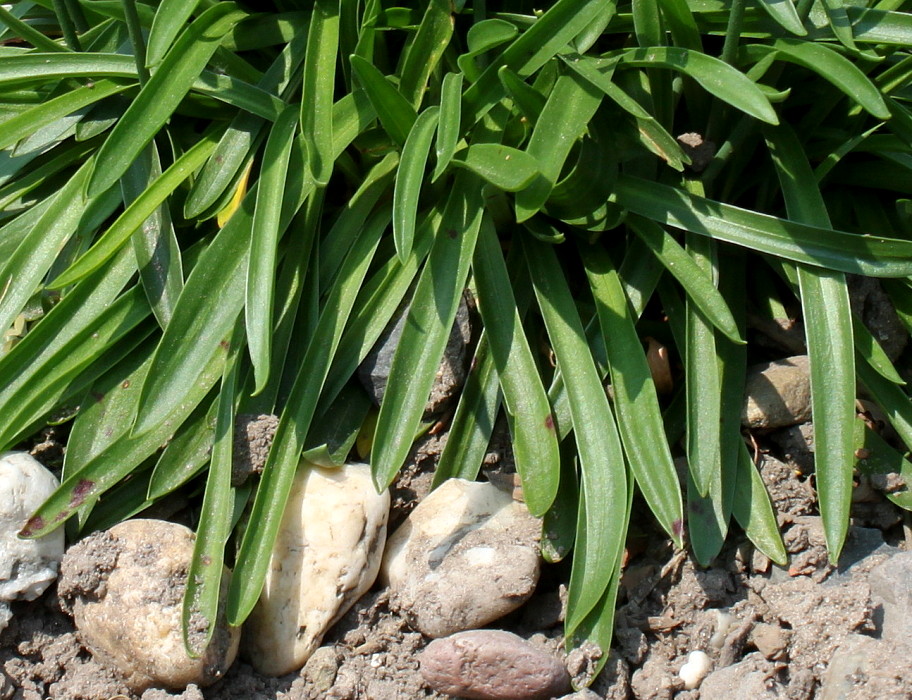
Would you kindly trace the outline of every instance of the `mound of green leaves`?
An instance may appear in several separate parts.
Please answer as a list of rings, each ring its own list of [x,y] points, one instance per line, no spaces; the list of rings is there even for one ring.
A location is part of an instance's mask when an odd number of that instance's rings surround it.
[[[165,498],[198,503],[198,540],[184,612],[214,618],[222,561],[236,567],[227,603],[230,622],[241,624],[259,595],[291,480],[302,454],[326,466],[341,463],[369,415],[369,401],[352,375],[405,299],[412,301],[376,426],[370,460],[378,489],[392,483],[422,425],[423,408],[464,288],[475,293],[483,329],[434,480],[476,477],[499,410],[506,412],[527,506],[544,520],[543,553],[552,560],[573,556],[566,629],[568,644],[610,645],[619,568],[636,490],[669,537],[706,564],[719,552],[733,518],[761,550],[780,563],[786,558],[772,508],[740,433],[747,314],[782,319],[800,305],[811,360],[818,498],[832,559],[840,552],[848,523],[853,470],[910,473],[908,461],[855,418],[856,378],[874,396],[905,443],[912,446],[912,405],[899,374],[869,331],[850,311],[846,274],[880,276],[904,323],[912,327],[912,19],[897,0],[844,4],[838,0],[561,0],[551,3],[431,0],[403,8],[381,0],[258,3],[109,0],[41,0],[0,10],[0,330],[0,449],[16,445],[49,422],[72,421],[62,487],[32,518],[24,534],[39,535],[68,522],[73,535],[117,522]],[[262,477],[237,488],[230,483],[235,416],[278,414],[278,428]],[[648,335],[668,347],[679,376],[672,397],[658,394],[642,340]],[[688,458],[687,489],[682,495],[672,455]],[[909,508],[912,497],[902,490],[890,497]]]

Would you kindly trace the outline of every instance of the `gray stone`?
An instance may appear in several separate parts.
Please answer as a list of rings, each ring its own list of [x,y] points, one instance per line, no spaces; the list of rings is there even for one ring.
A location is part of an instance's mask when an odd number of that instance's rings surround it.
[[[431,687],[439,692],[474,700],[545,700],[565,694],[570,691],[570,677],[564,665],[557,659],[514,634],[497,630],[472,630],[432,641],[419,656],[422,676]]]
[[[307,680],[309,689],[314,693],[320,694],[325,693],[333,686],[337,674],[339,661],[335,648],[331,646],[324,646],[317,649],[306,662],[302,672],[303,677]]]
[[[458,307],[454,323],[425,410],[426,416],[440,412],[463,384],[467,375],[468,365],[468,350],[471,339],[471,316],[464,296]],[[375,404],[380,405],[385,392],[393,360],[408,314],[407,305],[399,313],[380,337],[374,347],[359,367],[357,376]]]
[[[853,634],[846,637],[832,656],[823,678],[821,689],[817,696],[818,700],[854,700],[862,698],[876,698],[880,700],[901,700],[912,697],[912,646],[892,640],[880,640],[860,634]]]
[[[898,552],[870,571],[868,578],[873,602],[879,605],[882,611],[881,634],[883,639],[906,642],[912,638],[912,552]]]
[[[381,570],[382,579],[389,583],[395,606],[403,611],[411,625],[429,637],[442,637],[456,632],[478,628],[516,609],[531,596],[538,581],[540,562],[538,543],[541,529],[540,520],[530,515],[525,505],[491,484],[451,478],[423,500],[389,539]]]
[[[773,679],[776,673],[776,666],[758,653],[748,654],[741,662],[711,672],[703,681],[700,687],[700,697],[709,699],[742,700],[776,700],[785,696],[785,689]]]
[[[742,424],[746,427],[757,429],[772,429],[803,423],[811,419],[809,362],[807,356],[799,355],[772,362],[755,365],[748,370],[745,388],[745,404],[742,414]]]
[[[0,455],[0,632],[4,629],[12,615],[8,603],[15,600],[34,600],[56,579],[60,562],[64,552],[64,534],[63,527],[38,539],[20,539],[17,535],[33,513],[57,488],[59,482],[44,466],[25,452],[7,452]]]

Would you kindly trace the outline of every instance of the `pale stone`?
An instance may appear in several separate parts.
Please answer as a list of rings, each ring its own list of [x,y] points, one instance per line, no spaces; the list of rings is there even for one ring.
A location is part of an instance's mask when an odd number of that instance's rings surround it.
[[[191,530],[179,524],[157,520],[136,519],[123,522],[104,532],[97,533],[72,546],[64,557],[58,591],[63,601],[71,610],[80,638],[98,660],[120,673],[129,687],[138,694],[153,686],[182,690],[192,682],[200,686],[209,685],[222,677],[235,658],[240,640],[240,629],[228,626],[221,611],[210,643],[198,658],[192,658],[185,649],[182,631],[182,606],[188,571],[192,558],[195,536]],[[225,598],[230,573],[226,567],[223,576],[221,598]]]
[[[439,637],[482,626],[516,609],[531,596],[537,583],[540,565],[539,546],[541,522],[529,513],[525,505],[491,484],[452,479],[445,482],[420,503],[387,543],[381,575],[390,586],[396,605],[404,611],[411,624],[427,636]]]
[[[353,464],[330,470],[302,463],[296,474],[271,558],[269,570],[261,597],[245,625],[245,639],[251,662],[258,671],[266,675],[279,676],[301,668],[319,645],[326,631],[370,588],[377,576],[385,540],[390,499],[387,490],[378,495],[373,485],[369,465]]]
[[[709,672],[712,666],[712,662],[709,656],[701,650],[697,650],[690,653],[687,661],[680,670],[678,675],[684,682],[685,689],[690,690],[697,688]]]
[[[534,646],[513,633],[497,630],[472,630],[432,641],[419,656],[422,677],[436,691],[463,698],[479,700],[546,700],[570,692],[570,677],[564,665],[550,654]]]
[[[0,632],[5,627],[11,615],[8,603],[16,599],[34,600],[56,579],[60,562],[64,552],[64,532],[62,527],[38,539],[21,539],[17,535],[33,513],[55,490],[59,484],[55,476],[26,452],[7,452],[0,455]]]
[[[742,414],[742,426],[757,429],[770,429],[794,425],[806,422],[811,419],[811,397],[809,361],[807,355],[799,355],[772,362],[756,365],[748,370],[745,388],[745,403]]]

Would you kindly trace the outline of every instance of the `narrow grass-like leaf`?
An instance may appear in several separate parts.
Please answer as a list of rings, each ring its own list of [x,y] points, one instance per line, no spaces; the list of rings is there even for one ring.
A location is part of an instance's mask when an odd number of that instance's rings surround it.
[[[95,103],[111,95],[122,92],[130,88],[132,84],[122,84],[108,80],[99,80],[90,87],[82,86],[34,107],[0,123],[0,149],[8,148],[45,126],[52,124],[57,120]]]
[[[301,129],[307,148],[309,170],[316,184],[323,185],[327,183],[332,172],[334,159],[332,145],[333,131],[332,118],[333,98],[339,38],[339,0],[317,0],[314,4],[309,30],[304,69],[300,115]]]
[[[564,276],[552,247],[528,237],[522,241],[537,300],[569,397],[569,406],[581,471],[580,506],[573,563],[569,586],[565,632],[570,637],[599,602],[617,571],[618,559],[626,528],[626,521],[611,516],[612,508],[621,508],[627,499],[629,488],[621,443],[608,401],[585,338],[585,334]],[[674,529],[681,531],[681,523]]]
[[[245,270],[249,253],[249,233],[252,222],[252,197],[247,196],[244,203],[203,254],[187,280],[172,321],[161,340],[153,369],[143,388],[143,407],[133,431],[138,434],[150,429],[171,412],[195,377],[222,340],[231,330],[235,319],[243,304],[246,279]],[[336,130],[334,142],[335,153],[339,154],[375,115],[353,96],[337,102],[334,123]],[[297,165],[292,161],[286,186],[280,231],[314,189],[313,183],[305,181],[302,162]]]
[[[446,169],[456,149],[460,134],[462,89],[463,77],[461,73],[447,73],[443,79],[441,87],[440,108],[435,149],[436,153],[436,166],[431,180],[435,182]]]
[[[88,160],[53,197],[53,202],[38,220],[32,230],[0,268],[0,328],[5,329],[10,326],[49,269],[62,246],[75,232],[80,220],[90,203],[82,194],[92,166],[92,161]]]
[[[416,432],[453,324],[461,295],[465,284],[482,217],[481,193],[477,178],[461,172],[454,183],[428,259],[420,277],[410,304],[406,322],[393,361],[377,424],[377,436],[372,446],[371,460],[374,483],[378,489],[387,488],[404,462]]]
[[[148,39],[146,57],[146,66],[151,68],[159,64],[170,48],[199,3],[198,0],[162,0],[155,13]]]
[[[678,47],[656,47],[651,47],[624,49],[611,56],[620,61],[618,68],[627,67],[666,68],[682,72],[692,78],[711,94],[747,114],[770,124],[778,124],[778,116],[766,96],[755,83],[738,70],[718,59],[705,54]]]
[[[215,436],[215,425],[219,402],[217,395],[201,402],[175,433],[158,458],[148,482],[147,499],[158,500],[177,489],[197,475],[210,460]]]
[[[422,112],[415,121],[403,148],[400,163],[396,174],[393,201],[393,212],[392,217],[394,241],[399,259],[404,262],[411,250],[415,232],[418,205],[428,157],[438,120],[439,108],[432,106]]]
[[[245,316],[247,340],[255,376],[254,395],[263,390],[269,378],[272,347],[273,320],[276,258],[280,232],[280,222],[285,186],[298,113],[294,106],[289,106],[282,114],[273,126],[264,151],[251,232],[249,261],[247,270]]]
[[[436,488],[449,478],[460,478],[473,481],[477,478],[493,432],[496,418],[501,404],[501,393],[494,359],[485,331],[481,333],[469,372],[459,398],[459,402],[448,430],[447,440],[434,471],[432,488]]]
[[[912,445],[912,400],[899,385],[886,379],[866,362],[858,362],[855,367],[859,378],[876,402],[883,410],[888,420],[907,447]]]
[[[856,41],[880,44],[897,45],[905,47],[909,46],[912,41],[912,18],[907,12],[885,11],[877,9],[864,7],[857,7],[846,4],[846,11],[852,23],[852,28]]]
[[[580,137],[601,103],[602,93],[573,73],[558,79],[538,120],[527,148],[527,153],[538,162],[541,174],[531,185],[517,193],[515,200],[516,220],[520,222],[526,221],[541,209],[547,199],[576,140]]]
[[[378,69],[360,56],[352,55],[350,59],[354,74],[370,100],[383,127],[397,146],[403,146],[417,118],[417,114],[412,106]]]
[[[205,161],[215,148],[215,141],[211,137],[201,139],[168,168],[161,176],[156,179],[136,198],[107,230],[99,237],[91,248],[62,274],[48,285],[52,288],[61,288],[72,284],[86,277],[114,256],[129,239],[130,237],[168,196]]]
[[[464,93],[464,115],[468,124],[473,124],[491,109],[504,95],[504,90],[497,73],[503,65],[524,78],[533,74],[567,45],[578,34],[584,30],[604,9],[604,0],[558,0],[524,32],[506,48],[497,61],[488,66],[482,74]]]
[[[775,217],[688,194],[685,190],[621,174],[615,188],[618,203],[647,218],[673,226],[790,260],[852,273],[874,276],[903,277],[912,274],[912,242],[871,235],[858,235]]]
[[[500,189],[509,192],[516,192],[528,186],[541,173],[538,161],[527,152],[497,144],[472,144],[451,161],[455,165],[468,169]]]
[[[729,339],[737,343],[743,343],[734,319],[727,304],[714,285],[710,276],[697,265],[692,258],[669,233],[660,226],[647,219],[632,216],[627,219],[628,226],[648,247],[669,273],[673,275],[687,292],[688,297],[712,323],[717,328]]]
[[[225,365],[218,397],[214,444],[203,497],[198,526],[182,604],[181,626],[185,649],[191,657],[199,658],[208,646],[217,625],[220,598],[223,593],[224,563],[226,543],[231,532],[234,498],[231,482],[233,458],[235,407],[243,349],[243,325],[239,320],[230,343],[230,349]]]
[[[541,553],[544,560],[549,563],[561,562],[572,550],[575,542],[579,507],[579,482],[573,441],[564,441],[561,445],[561,470],[558,492],[554,502],[543,518],[542,525]]]
[[[218,3],[210,8],[187,28],[166,56],[161,65],[128,108],[98,153],[94,170],[87,187],[89,195],[96,195],[110,188],[124,172],[132,161],[171,116],[180,101],[193,84],[217,48],[222,37],[247,14],[228,3]]]
[[[205,396],[221,374],[227,354],[223,351],[213,356],[186,393],[186,400],[152,430],[140,436],[125,436],[100,453],[82,468],[68,477],[27,522],[20,534],[25,537],[39,537],[55,529],[87,503],[91,503],[125,477],[169,439],[174,432]]]
[[[594,298],[608,359],[614,396],[614,404],[625,454],[644,498],[660,524],[672,538],[679,536],[683,513],[682,499],[677,476],[663,428],[658,399],[650,370],[637,333],[628,300],[616,270],[606,250],[598,246],[580,246],[580,253]]]
[[[517,470],[521,477],[525,501],[531,513],[536,516],[544,514],[553,502],[558,488],[560,469],[559,451],[550,406],[525,334],[493,223],[487,215],[483,219],[473,259],[472,267],[478,291],[478,303],[503,393],[503,401],[511,419],[510,427]]]
[[[183,276],[180,247],[176,237],[167,201],[163,201],[137,229],[131,237],[132,248],[137,261],[141,282],[159,325],[164,329],[170,321],[175,304],[183,285]],[[127,206],[148,191],[150,185],[163,176],[157,145],[152,141],[128,168],[121,180],[121,188],[124,202]]]
[[[861,319],[853,315],[853,321],[852,325],[854,345],[857,352],[879,373],[887,379],[897,384],[902,385],[906,383],[899,374],[883,348],[874,336],[867,328]]]
[[[405,55],[400,76],[399,90],[409,103],[417,110],[421,102],[429,78],[450,42],[454,26],[454,20],[449,0],[430,0],[418,30]]]
[[[689,473],[699,496],[707,497],[713,484],[718,488],[721,481],[721,461],[720,442],[721,420],[721,383],[714,330],[711,324],[694,302],[688,297],[685,303],[686,338],[684,351],[687,412],[687,431],[686,438]],[[687,237],[688,253],[705,276],[713,277],[717,268],[716,249],[712,240],[689,233]],[[713,498],[713,503],[718,505],[718,498]]]
[[[547,101],[547,97],[538,90],[525,82],[515,73],[505,66],[497,73],[508,95],[526,119],[532,124],[536,123]]]
[[[782,27],[791,33],[798,36],[806,36],[808,32],[804,27],[795,5],[792,0],[760,0],[760,6]]]
[[[306,436],[329,368],[357,294],[389,218],[389,209],[375,213],[350,251],[320,313],[320,318],[308,344],[301,367],[282,413],[250,514],[249,524],[241,542],[234,574],[227,598],[227,616],[229,624],[238,625],[249,615],[259,597],[268,570],[270,557]]]
[[[306,461],[319,466],[333,468],[345,464],[362,426],[373,405],[371,399],[356,380],[347,384],[312,424],[306,442],[302,457]]]
[[[814,424],[816,485],[830,561],[836,563],[848,528],[851,504],[853,457],[853,431],[855,392],[855,370],[852,321],[847,284],[844,273],[807,267],[798,265],[798,277],[810,366],[811,405]],[[767,128],[767,140],[783,193],[788,214],[792,219],[823,227],[830,226],[828,213],[808,162],[795,133],[789,127]]]
[[[755,61],[772,52],[779,59],[805,67],[831,83],[875,117],[886,120],[890,118],[890,112],[878,88],[856,65],[825,44],[781,37],[770,46],[754,44],[744,48],[746,57]]]
[[[778,525],[775,513],[764,483],[753,462],[746,446],[742,442],[738,454],[738,473],[734,499],[732,506],[732,513],[752,543],[762,552],[778,565],[783,566],[787,565],[788,557]]]
[[[862,418],[857,418],[855,424],[855,453],[857,458],[856,465],[859,472],[866,475],[899,475],[906,487],[895,490],[889,489],[884,494],[890,501],[906,510],[912,510],[912,491],[907,487],[912,481],[912,464],[898,451],[892,447],[876,432],[869,427]]]

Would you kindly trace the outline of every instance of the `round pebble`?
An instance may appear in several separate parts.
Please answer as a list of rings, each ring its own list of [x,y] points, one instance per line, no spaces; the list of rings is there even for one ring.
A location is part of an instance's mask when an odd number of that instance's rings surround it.
[[[566,694],[570,689],[570,677],[564,665],[550,654],[534,646],[512,633],[496,630],[472,630],[432,641],[419,656],[422,676],[433,689],[446,694],[473,700],[546,700]]]

